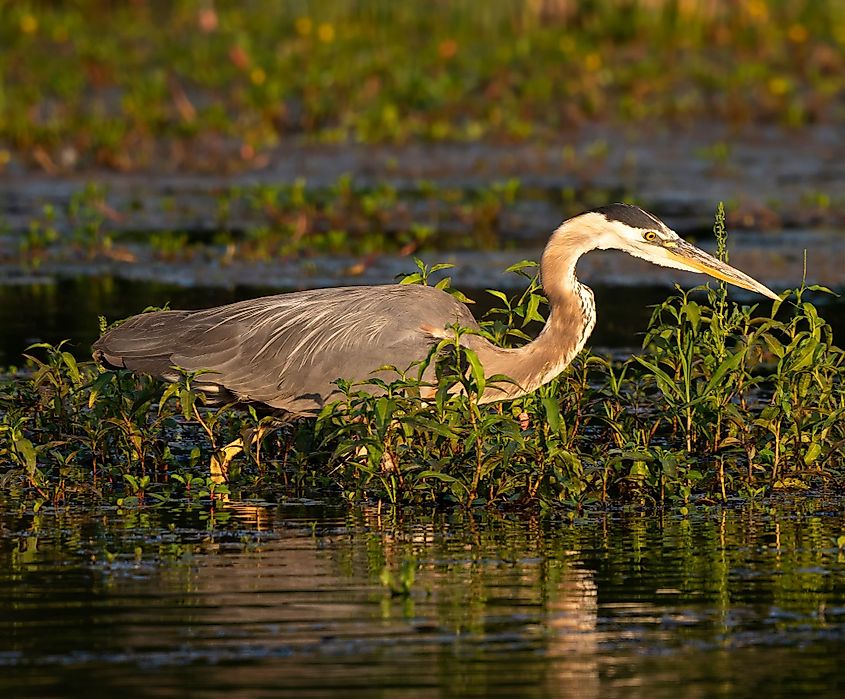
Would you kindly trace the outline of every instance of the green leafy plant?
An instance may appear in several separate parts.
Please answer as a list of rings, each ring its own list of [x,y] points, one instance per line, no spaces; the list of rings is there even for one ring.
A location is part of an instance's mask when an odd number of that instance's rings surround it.
[[[3,482],[25,484],[35,502],[60,501],[71,493],[112,486],[125,503],[148,507],[180,499],[188,502],[277,487],[291,494],[334,493],[345,499],[420,506],[583,508],[619,501],[685,507],[695,498],[763,497],[773,489],[805,489],[840,480],[845,447],[845,392],[842,381],[844,354],[808,296],[828,291],[814,285],[787,292],[768,309],[731,303],[723,286],[678,290],[655,308],[639,354],[624,361],[583,353],[556,380],[516,400],[488,405],[478,402],[489,382],[509,379],[487,376],[477,356],[464,345],[470,332],[507,346],[525,343],[544,316],[545,302],[532,263],[522,262],[509,269],[524,278],[524,289],[512,296],[491,289],[497,303],[477,330],[455,327],[421,362],[410,367],[384,367],[378,376],[358,384],[340,381],[341,400],[324,408],[316,420],[282,424],[251,409],[206,407],[196,386],[197,372],[177,371],[178,378],[167,386],[143,376],[99,370],[90,363],[78,363],[63,345],[34,345],[28,352],[29,374],[0,381],[0,469]],[[402,283],[431,283],[463,300],[443,273],[449,265],[427,266],[420,261]],[[724,215],[720,208],[714,228],[722,257],[725,253]],[[210,463],[228,471],[228,484],[207,476]]]

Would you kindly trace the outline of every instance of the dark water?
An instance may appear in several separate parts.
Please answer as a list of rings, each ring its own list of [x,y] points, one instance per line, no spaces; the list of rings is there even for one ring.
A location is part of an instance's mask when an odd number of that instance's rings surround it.
[[[66,339],[70,341],[69,349],[79,358],[90,357],[90,344],[98,337],[98,317],[103,314],[110,322],[140,312],[149,305],[162,306],[169,303],[171,308],[203,308],[268,294],[279,293],[280,289],[245,286],[231,288],[184,286],[174,284],[132,281],[108,277],[59,278],[55,283],[0,286],[0,367],[19,363],[24,348],[35,342],[55,343]],[[599,320],[589,343],[596,348],[629,348],[638,346],[651,314],[650,306],[662,302],[671,291],[664,286],[619,287],[594,285]],[[822,315],[838,333],[845,332],[845,300],[817,294],[811,297],[819,306]],[[477,301],[472,310],[480,319],[490,306],[492,298],[482,290],[463,289]]]
[[[163,306],[169,303],[172,308],[197,308],[218,305],[277,291],[244,287],[236,289],[184,287],[173,284],[128,281],[109,277],[60,278],[53,283],[0,286],[0,325],[3,331],[0,337],[0,367],[20,361],[21,352],[29,345],[36,342],[70,341],[70,349],[78,358],[90,357],[90,345],[99,335],[99,316],[105,316],[109,323],[142,311],[149,306]]]
[[[224,288],[185,287],[172,284],[128,281],[114,278],[81,277],[76,279],[62,279],[50,284],[0,286],[0,367],[16,363],[27,346],[35,342],[56,342],[66,339],[70,340],[70,350],[80,358],[90,356],[90,345],[98,335],[98,316],[105,315],[109,322],[140,312],[149,305],[162,306],[169,302],[171,308],[202,308],[279,292],[279,289],[246,287]],[[595,290],[601,317],[593,336],[593,345],[605,347],[637,346],[640,341],[638,334],[644,331],[650,314],[648,306],[663,300],[667,294],[666,288],[655,287],[615,289],[611,287],[600,287]],[[489,306],[492,297],[479,290],[466,292],[479,301],[472,309],[480,318]]]
[[[689,517],[628,513],[559,521],[479,515],[410,516],[400,523],[371,511],[348,513],[316,504],[238,505],[217,511],[50,512],[0,515],[0,696],[437,697],[441,696],[636,697],[842,696],[845,683],[845,555],[832,540],[845,532],[842,509],[815,499],[731,510],[694,508]],[[402,568],[416,570],[408,597],[393,595],[382,580],[385,569],[398,579]]]

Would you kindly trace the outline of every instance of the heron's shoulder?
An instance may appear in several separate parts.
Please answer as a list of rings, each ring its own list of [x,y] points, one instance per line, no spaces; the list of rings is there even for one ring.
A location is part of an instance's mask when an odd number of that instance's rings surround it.
[[[421,319],[450,319],[450,322],[472,317],[467,306],[448,293],[435,287],[416,284],[393,284],[364,287],[348,287],[342,291],[345,298],[360,308],[376,310],[383,315],[390,314],[405,316],[412,314],[418,315]]]
[[[456,324],[466,327],[475,327],[477,322],[467,306],[447,292],[435,287],[415,284],[394,284],[365,287],[350,287],[343,291],[346,298],[352,302],[352,315],[366,318],[378,317],[388,324],[398,328],[408,328],[431,327],[439,329]]]
[[[369,323],[376,319],[383,323],[409,324],[413,319],[440,326],[457,322],[466,325],[474,323],[472,315],[467,307],[449,294],[437,288],[420,285],[392,285],[337,287],[291,292],[258,298],[197,312],[197,320],[211,326],[241,322],[252,332],[263,327],[296,325],[303,326],[321,326],[330,323],[353,326]]]
[[[267,297],[269,302],[290,305],[296,305],[304,303],[366,305],[422,302],[431,305],[447,307],[465,306],[448,293],[435,287],[416,284],[391,284],[387,285],[369,285],[325,288],[282,294],[272,297]]]

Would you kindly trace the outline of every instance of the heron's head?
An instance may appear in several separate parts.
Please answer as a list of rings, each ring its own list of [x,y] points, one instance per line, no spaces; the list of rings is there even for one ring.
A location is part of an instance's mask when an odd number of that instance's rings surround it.
[[[589,230],[589,248],[618,249],[658,265],[690,272],[703,273],[745,289],[756,292],[775,300],[779,299],[778,295],[754,279],[685,241],[655,216],[635,206],[624,204],[613,204],[589,211],[566,222],[561,228],[571,225],[573,230]]]

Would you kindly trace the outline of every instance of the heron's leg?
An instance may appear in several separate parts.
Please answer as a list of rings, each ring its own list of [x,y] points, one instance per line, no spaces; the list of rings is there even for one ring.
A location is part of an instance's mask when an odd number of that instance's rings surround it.
[[[383,473],[395,473],[402,482],[402,473],[393,456],[388,450],[385,450],[382,455],[380,462],[380,466]],[[361,445],[356,448],[355,455],[359,460],[364,461],[368,460],[369,451],[365,445]]]
[[[246,450],[254,445],[255,449],[255,462],[260,470],[261,464],[261,449],[264,438],[283,423],[279,421],[274,421],[266,422],[261,420],[255,428],[248,428],[243,431],[242,434]]]
[[[381,468],[384,473],[395,473],[399,478],[400,482],[403,480],[401,471],[397,465],[395,459],[389,451],[385,451],[382,456],[381,463]]]
[[[244,451],[245,445],[243,437],[239,437],[215,451],[211,458],[210,465],[210,475],[213,482],[219,484],[227,482],[228,478],[229,467],[234,458]]]
[[[228,481],[229,466],[236,457],[243,452],[248,452],[254,445],[256,450],[255,459],[260,467],[261,452],[260,454],[261,444],[265,436],[279,425],[271,423],[259,424],[256,428],[244,428],[239,437],[220,448],[216,450],[211,459],[210,468],[212,481],[216,483],[224,483]]]

